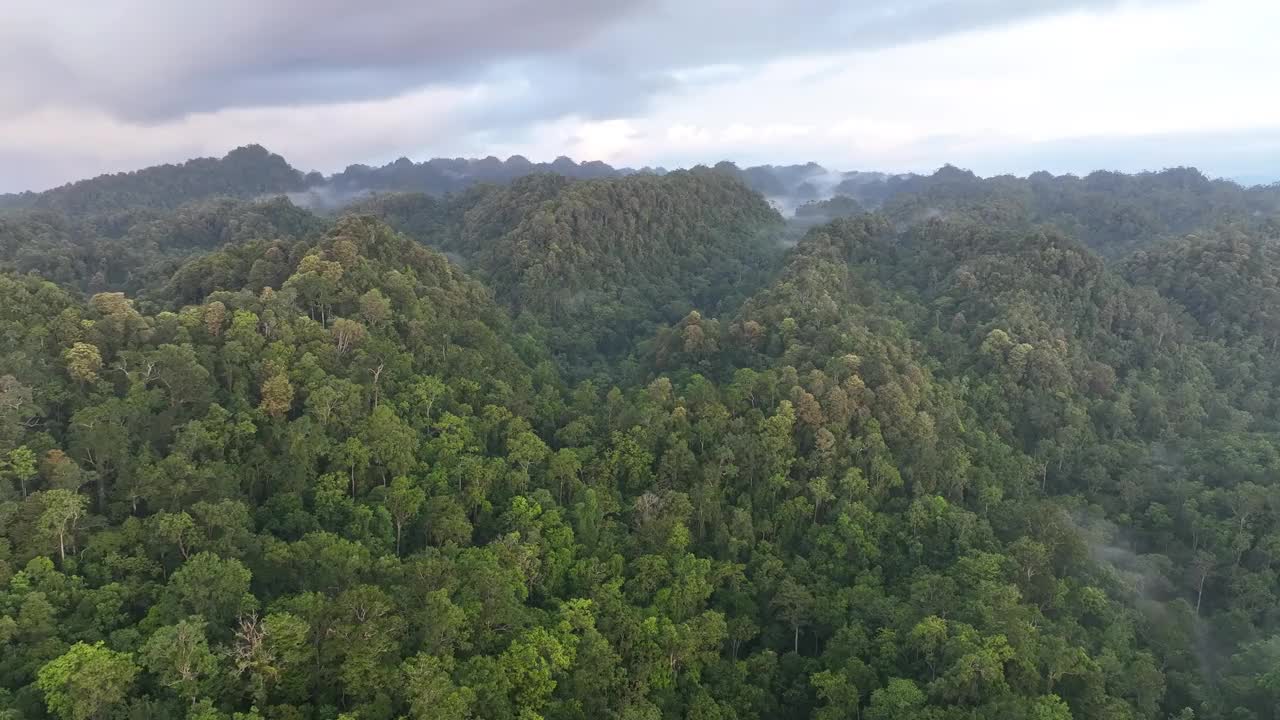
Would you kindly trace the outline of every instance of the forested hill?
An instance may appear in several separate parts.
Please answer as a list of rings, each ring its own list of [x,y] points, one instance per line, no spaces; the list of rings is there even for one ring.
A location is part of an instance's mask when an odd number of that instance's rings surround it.
[[[76,219],[125,211],[172,209],[184,204],[215,198],[260,199],[266,196],[289,195],[299,204],[326,210],[339,208],[358,198],[377,192],[421,192],[439,196],[463,191],[479,183],[504,184],[531,174],[553,174],[576,179],[616,177],[635,173],[629,169],[617,169],[597,161],[577,163],[563,156],[550,163],[533,163],[518,155],[503,161],[493,157],[481,159],[432,159],[418,164],[403,158],[381,167],[354,165],[329,177],[314,172],[305,174],[291,167],[285,159],[256,144],[235,149],[222,158],[199,158],[177,165],[162,165],[132,172],[112,174],[76,182],[47,191],[0,195],[0,210],[29,209],[55,211]]]
[[[435,158],[417,164],[403,157],[382,167],[353,165],[329,178],[326,184],[339,194],[370,192],[418,192],[437,195],[459,192],[479,183],[505,184],[525,176],[535,174],[553,174],[576,179],[588,179],[623,176],[637,172],[628,168],[616,168],[599,161],[579,163],[562,156],[549,163],[534,163],[519,155],[503,160],[491,156],[481,159]]]
[[[1276,355],[1277,248],[1270,189],[1247,190],[1184,170],[1137,176],[978,178],[950,166],[929,177],[822,176],[848,193],[799,208],[802,234],[784,225],[745,171],[727,167],[578,179],[541,171],[445,193],[375,193],[341,214],[315,214],[283,198],[170,182],[197,163],[77,184],[76,201],[0,213],[0,719],[414,720],[975,720],[1265,720],[1280,706],[1280,355]],[[816,169],[775,168],[785,189],[816,182]]]
[[[1213,180],[1191,167],[1135,174],[1100,171],[1081,177],[1040,172],[1025,178],[1006,176],[984,178],[948,165],[929,175],[830,170],[818,164],[753,166],[743,169],[725,160],[714,167],[762,195],[786,216],[797,213],[800,227],[810,225],[818,218],[846,216],[849,205],[883,210],[896,219],[908,222],[977,204],[1002,207],[1032,223],[1053,224],[1108,258],[1119,258],[1159,241],[1225,223],[1255,223],[1280,215],[1280,185],[1245,188],[1228,180]],[[46,192],[0,195],[0,212],[20,210],[55,212],[63,222],[121,223],[120,216],[145,211],[166,211],[216,199],[259,200],[287,194],[295,204],[322,212],[335,212],[379,194],[420,193],[438,197],[463,194],[481,185],[506,185],[528,176],[549,175],[578,180],[663,175],[667,170],[618,168],[596,161],[578,163],[563,156],[550,163],[534,163],[521,156],[499,159],[436,158],[417,163],[404,158],[380,167],[354,165],[329,177],[314,172],[304,174],[259,145],[236,148],[221,159],[205,158],[79,181]],[[835,213],[820,209],[821,204],[833,202]]]
[[[1260,340],[1273,352],[1280,341],[1280,228],[1273,219],[1253,233],[1230,227],[1209,229],[1135,254],[1125,266],[1126,273],[1135,283],[1152,286],[1184,307],[1213,336],[1236,342]]]
[[[25,210],[0,214],[0,265],[24,273],[33,272],[63,285],[92,293],[111,290],[127,290],[135,294],[160,287],[184,260],[192,255],[251,240],[297,237],[331,222],[299,208],[282,197],[267,200],[253,201],[219,198],[196,201],[171,210],[136,209],[81,217],[48,210]]]
[[[76,217],[140,209],[172,209],[192,201],[221,196],[246,199],[297,191],[306,186],[308,180],[281,157],[256,144],[235,149],[222,158],[199,158],[177,165],[162,165],[132,172],[113,174],[76,182],[43,192],[0,196],[0,208],[25,208],[54,211]]]
[[[1194,168],[1178,168],[1132,175],[1100,171],[1082,177],[1035,173],[1027,178],[1004,176],[982,179],[970,172],[947,166],[929,176],[910,176],[867,185],[851,195],[898,218],[915,219],[973,205],[1000,207],[1031,222],[1052,224],[1109,258],[1116,258],[1161,241],[1225,223],[1254,224],[1280,215],[1280,185],[1245,188],[1226,180],[1211,180]]]
[[[545,328],[548,343],[573,372],[611,372],[601,361],[626,355],[661,324],[673,322],[695,308],[713,310],[730,309],[767,280],[781,255],[782,219],[760,197],[728,174],[702,168],[659,175],[648,174],[578,182],[550,174],[529,175],[506,186],[482,187],[444,200],[421,194],[377,196],[350,208],[382,217],[393,226],[448,253],[485,280],[511,312]]]

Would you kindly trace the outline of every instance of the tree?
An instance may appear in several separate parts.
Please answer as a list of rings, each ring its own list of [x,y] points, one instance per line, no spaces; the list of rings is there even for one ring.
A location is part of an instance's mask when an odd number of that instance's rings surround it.
[[[557,490],[558,499],[563,504],[567,501],[572,484],[577,481],[582,469],[582,464],[576,452],[569,448],[562,448],[550,456],[547,471],[547,478]]]
[[[539,717],[556,686],[555,676],[569,668],[573,661],[575,644],[567,638],[560,637],[542,628],[534,628],[512,643],[500,656],[499,664],[511,687],[511,697],[519,717]]]
[[[210,552],[200,552],[188,559],[170,578],[169,587],[178,602],[192,614],[199,615],[217,624],[225,623],[245,611],[253,608],[255,598],[248,592],[252,572],[236,559],[225,560]]]
[[[114,400],[84,408],[75,413],[71,420],[71,449],[93,472],[96,482],[98,513],[106,510],[107,481],[129,457],[130,441],[125,417],[126,409],[123,402]]]
[[[1196,556],[1191,566],[1193,583],[1196,593],[1195,612],[1199,615],[1205,587],[1207,580],[1212,574],[1216,566],[1216,559],[1211,553],[1204,551],[1199,551]]]
[[[104,720],[112,709],[123,704],[138,670],[132,661],[131,655],[110,650],[101,642],[91,645],[79,641],[64,654],[42,666],[37,675],[37,686],[43,691],[50,712],[65,720]]]
[[[24,499],[28,494],[29,482],[36,477],[37,472],[36,455],[31,449],[24,445],[9,451],[4,466],[6,475],[18,482],[21,495]]]
[[[470,687],[457,687],[452,680],[453,660],[450,656],[440,657],[422,653],[405,661],[402,667],[404,679],[404,693],[409,703],[411,717],[420,720],[465,720],[471,717],[471,708],[475,701],[475,693]]]
[[[161,511],[150,517],[148,523],[154,530],[156,536],[165,542],[176,545],[183,560],[188,560],[196,538],[196,529],[194,521],[190,515],[185,512],[171,513]]]
[[[810,681],[818,694],[826,704],[814,713],[814,720],[845,720],[857,717],[860,700],[859,691],[846,674],[841,672],[828,670],[812,674]]]
[[[71,378],[82,385],[94,383],[98,380],[98,372],[102,369],[103,362],[99,349],[94,345],[82,342],[76,342],[64,354],[68,372]]]
[[[191,405],[199,405],[207,400],[210,388],[210,373],[202,364],[193,347],[189,344],[178,345],[170,343],[162,344],[154,351],[148,354],[147,361],[152,367],[151,375],[168,396],[170,407],[175,408]]]
[[[339,355],[344,355],[364,340],[366,333],[365,327],[358,322],[342,318],[338,318],[333,321],[330,331]]]
[[[193,705],[203,692],[204,684],[218,672],[217,659],[209,647],[205,636],[203,620],[197,616],[172,625],[163,627],[154,632],[142,648],[140,656],[143,666],[165,686],[173,689],[181,697]]]
[[[101,318],[95,322],[95,328],[101,337],[106,339],[109,346],[119,348],[146,326],[143,318],[134,307],[131,299],[121,292],[101,292],[89,297],[89,307]]]
[[[345,694],[366,701],[371,701],[386,690],[395,680],[398,652],[404,630],[404,624],[389,596],[380,588],[366,584],[353,587],[342,592],[333,603],[337,621],[333,629],[335,639],[341,648],[341,660],[338,676]]]
[[[420,512],[426,499],[426,494],[424,490],[413,483],[408,477],[398,476],[392,481],[385,498],[385,504],[392,517],[396,527],[396,554],[400,555],[401,549],[402,530],[405,522],[414,517]]]
[[[386,474],[403,475],[412,470],[415,463],[418,444],[417,434],[399,418],[390,406],[383,404],[375,408],[368,419],[361,437],[365,446],[369,449],[372,460],[383,468],[383,479],[386,484]]]
[[[378,288],[373,288],[360,297],[359,304],[360,314],[369,326],[378,327],[386,324],[392,317],[392,307],[391,303]]]
[[[930,681],[936,679],[948,637],[948,630],[946,622],[937,616],[929,616],[920,621],[912,630],[910,634],[910,640],[912,645],[928,667],[930,675]]]
[[[914,682],[904,679],[890,679],[886,687],[877,690],[872,693],[870,705],[866,715],[867,720],[922,720],[926,717],[923,711],[925,703],[925,695]]]
[[[286,374],[280,373],[268,377],[262,384],[260,391],[261,400],[260,408],[271,417],[278,418],[284,417],[290,410],[292,406],[294,390]]]
[[[6,446],[18,442],[36,413],[32,388],[20,382],[12,375],[2,375],[0,379],[0,446]]]
[[[523,431],[507,440],[507,457],[520,468],[521,477],[528,479],[530,467],[535,463],[539,463],[549,454],[549,449],[546,445],[537,435],[530,431]]]
[[[778,611],[783,620],[792,628],[794,637],[793,651],[797,653],[801,628],[809,622],[814,608],[814,597],[808,589],[793,579],[788,577],[783,580],[774,596],[773,605]]]
[[[288,278],[284,285],[285,289],[293,289],[306,304],[311,317],[324,325],[328,323],[332,305],[338,292],[338,284],[344,273],[344,267],[338,262],[324,260],[319,254],[308,254],[300,261],[295,274]]]
[[[272,689],[287,683],[291,671],[303,667],[310,657],[309,637],[310,629],[304,620],[288,612],[268,614],[264,619],[250,612],[239,619],[229,653],[235,675],[247,680],[249,693],[257,703],[265,703]]]
[[[65,563],[68,543],[73,544],[78,522],[85,516],[88,505],[88,499],[72,490],[62,489],[52,489],[38,494],[44,509],[40,516],[39,525],[45,536],[56,540],[60,560]]]
[[[204,325],[207,333],[212,337],[216,337],[220,336],[227,317],[227,308],[221,301],[213,301],[204,306]]]
[[[47,481],[47,485],[54,489],[61,489],[73,491],[78,491],[88,480],[87,475],[74,460],[60,449],[54,449],[45,454],[43,461],[43,472]]]
[[[344,442],[331,448],[329,454],[331,461],[346,469],[348,477],[351,496],[353,500],[357,497],[357,475],[366,471],[371,459],[370,449],[358,437],[348,437]]]

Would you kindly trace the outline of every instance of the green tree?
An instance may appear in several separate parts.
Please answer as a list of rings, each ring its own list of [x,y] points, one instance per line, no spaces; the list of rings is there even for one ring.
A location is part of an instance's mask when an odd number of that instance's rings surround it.
[[[791,578],[785,578],[774,595],[773,604],[778,611],[781,618],[788,623],[793,632],[793,651],[799,653],[799,641],[801,628],[808,624],[814,611],[815,601],[812,593],[803,585]]]
[[[371,460],[382,468],[383,483],[386,484],[387,472],[393,476],[406,474],[412,470],[416,461],[416,454],[419,440],[416,433],[398,417],[393,409],[387,405],[383,404],[375,408],[368,419],[362,434],[362,441],[369,450]]]
[[[439,657],[422,653],[405,661],[402,667],[404,682],[404,693],[410,707],[410,716],[418,720],[465,720],[471,716],[476,693],[470,688],[457,686],[452,679],[453,661],[451,657]]]
[[[74,645],[64,654],[42,666],[37,675],[37,686],[44,693],[49,712],[65,720],[104,720],[112,710],[124,704],[138,670],[129,654],[116,652],[108,648],[101,642],[91,645],[81,642]]]
[[[256,603],[249,591],[251,572],[240,561],[233,559],[224,560],[212,552],[201,552],[192,556],[170,577],[169,588],[180,605],[192,614],[201,616],[218,625],[227,623],[240,614],[253,608]]]
[[[205,636],[203,620],[197,616],[172,625],[160,628],[149,638],[140,651],[140,659],[144,667],[166,687],[173,689],[178,695],[194,706],[209,681],[216,676],[218,669],[217,659],[209,647]]]
[[[35,478],[37,473],[36,454],[25,445],[8,451],[4,466],[5,474],[10,478],[17,481],[22,498],[27,497],[31,480]]]
[[[843,720],[857,717],[860,703],[860,694],[857,688],[844,673],[827,670],[812,674],[810,681],[825,705],[814,712],[814,720]]]
[[[866,714],[867,720],[923,720],[928,717],[925,711],[925,695],[911,680],[890,679],[886,687],[874,691],[871,695],[870,705]]]
[[[306,621],[290,613],[270,613],[263,619],[252,613],[240,617],[229,651],[230,660],[236,677],[242,678],[251,697],[259,704],[265,703],[273,690],[282,687],[289,690],[295,698],[303,690],[304,680],[297,675],[312,659],[311,630]]]
[[[62,489],[53,489],[37,494],[43,508],[39,520],[39,527],[44,536],[55,541],[60,560],[65,563],[68,544],[74,546],[79,521],[85,517],[88,505],[88,499],[72,490]]]
[[[185,512],[173,513],[161,511],[151,516],[148,520],[148,524],[157,538],[167,544],[176,546],[183,560],[188,560],[197,541],[197,529],[191,516]]]
[[[424,490],[413,483],[408,477],[398,476],[392,482],[385,497],[385,504],[395,524],[396,532],[396,552],[398,556],[401,551],[402,532],[405,522],[417,516],[426,501],[426,494]]]

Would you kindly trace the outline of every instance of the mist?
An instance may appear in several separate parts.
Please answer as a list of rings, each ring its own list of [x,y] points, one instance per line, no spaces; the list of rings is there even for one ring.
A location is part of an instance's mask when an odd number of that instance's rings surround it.
[[[1171,559],[1163,554],[1137,552],[1138,540],[1129,532],[1112,521],[1096,516],[1085,510],[1069,513],[1063,510],[1064,517],[1086,544],[1097,567],[1114,582],[1121,593],[1128,595],[1129,602],[1153,625],[1183,627],[1191,636],[1194,655],[1202,677],[1211,680],[1236,650],[1215,640],[1212,626],[1193,609],[1195,605],[1188,596],[1186,587],[1176,581],[1189,569],[1175,567]]]
[[[370,197],[375,192],[369,188],[347,189],[340,189],[330,185],[312,186],[304,191],[285,193],[285,195],[293,204],[306,209],[321,213],[336,212],[357,201]]]

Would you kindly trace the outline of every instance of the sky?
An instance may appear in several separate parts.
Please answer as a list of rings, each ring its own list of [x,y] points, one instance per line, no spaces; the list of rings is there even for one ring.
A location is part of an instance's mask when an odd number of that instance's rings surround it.
[[[561,155],[619,165],[677,167],[728,159],[743,165],[815,162],[839,170],[930,171],[948,162],[983,174],[1157,169],[1191,164],[1211,175],[1264,183],[1280,178],[1280,94],[1273,92],[1272,70],[1280,65],[1280,4],[1272,0],[508,0],[349,2],[345,0],[130,0],[41,3],[0,0],[0,65],[0,192],[43,189],[81,178],[203,156],[221,156],[234,147],[258,142],[302,169],[332,173],[354,163],[379,164],[397,159],[520,154],[539,162]]]

